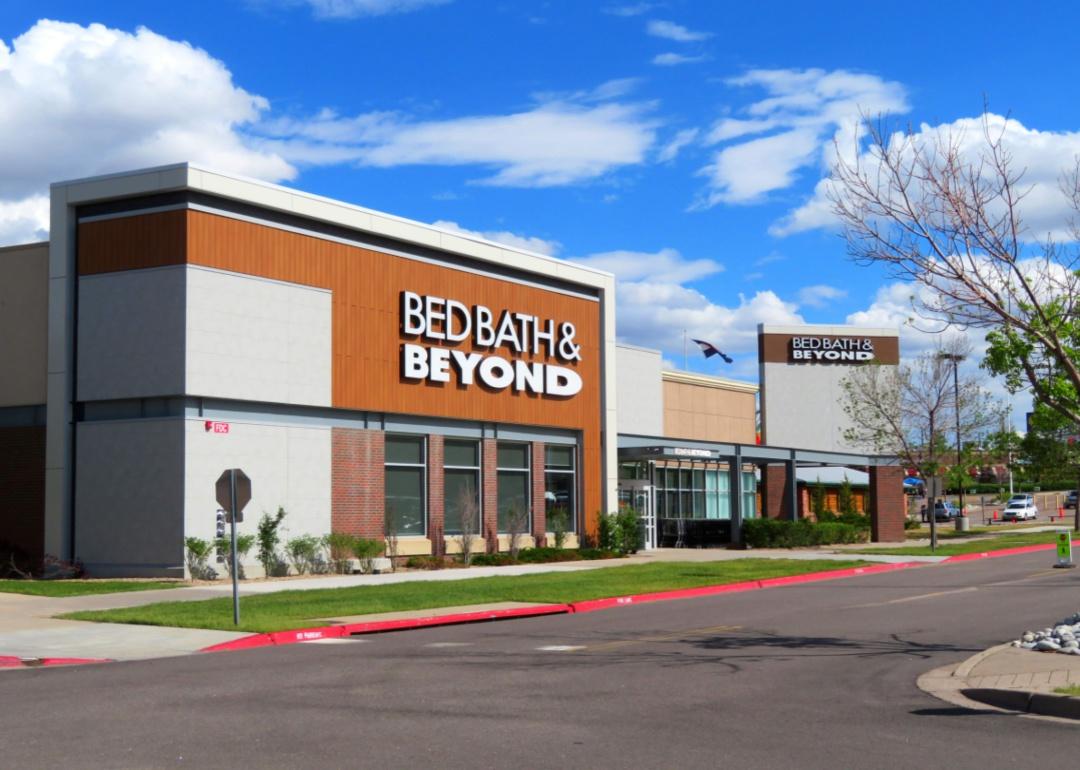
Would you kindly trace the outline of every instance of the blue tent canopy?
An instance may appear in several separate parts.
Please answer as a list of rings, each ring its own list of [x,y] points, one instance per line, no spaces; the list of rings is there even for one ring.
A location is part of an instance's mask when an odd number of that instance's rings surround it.
[[[924,485],[923,480],[913,477],[906,477],[903,482],[905,487],[920,487]]]

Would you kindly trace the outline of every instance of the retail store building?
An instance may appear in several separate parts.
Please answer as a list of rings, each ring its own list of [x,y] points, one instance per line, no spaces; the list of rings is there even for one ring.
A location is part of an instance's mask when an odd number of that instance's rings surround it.
[[[242,531],[254,531],[260,514],[286,508],[285,536],[343,531],[374,538],[396,532],[400,555],[453,553],[464,527],[488,550],[505,549],[509,532],[523,526],[529,543],[549,541],[551,516],[566,516],[571,544],[594,528],[597,513],[628,501],[648,513],[649,544],[663,544],[664,520],[727,521],[713,539],[737,539],[738,522],[756,513],[758,477],[771,459],[798,463],[791,451],[758,447],[755,438],[757,385],[663,370],[658,352],[616,345],[613,275],[304,193],[185,164],[53,185],[50,243],[0,250],[0,323],[21,333],[4,335],[0,349],[6,372],[0,382],[0,539],[35,558],[43,554],[80,558],[92,574],[184,574],[184,537],[212,538],[215,524],[214,482],[225,468],[242,467],[254,484]],[[856,454],[818,452],[801,462],[874,464],[880,460]]]

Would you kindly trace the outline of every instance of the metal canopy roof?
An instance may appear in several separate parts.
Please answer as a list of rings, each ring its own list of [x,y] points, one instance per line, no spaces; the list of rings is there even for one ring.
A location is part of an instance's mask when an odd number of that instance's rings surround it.
[[[800,465],[841,466],[887,466],[900,464],[896,456],[831,452],[751,444],[722,443],[629,434],[619,434],[617,446],[620,459],[653,459],[726,461],[737,459],[749,463],[794,462]]]

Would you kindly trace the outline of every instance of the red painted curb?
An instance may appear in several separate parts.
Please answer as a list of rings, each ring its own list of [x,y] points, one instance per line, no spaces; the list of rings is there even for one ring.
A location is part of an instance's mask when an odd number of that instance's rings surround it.
[[[393,631],[488,621],[504,619],[569,613],[569,605],[553,604],[534,607],[518,608],[438,615],[416,618],[366,622],[257,634],[203,648],[198,652],[215,652],[248,649],[271,645],[282,645],[314,640]]]
[[[111,659],[79,658],[69,658],[57,657],[55,658],[41,658],[37,664],[29,664],[32,665],[49,666],[72,665],[97,664],[108,663],[115,662]]]
[[[6,668],[19,667],[23,666],[21,658],[13,656],[0,656],[0,668]]]
[[[977,560],[987,558],[992,558],[1051,550],[1056,548],[1056,543],[1048,543],[1046,544],[1041,544],[974,553],[955,555],[944,559],[942,563],[950,563]],[[1080,545],[1080,540],[1071,541],[1074,546]]]
[[[588,612],[641,603],[684,599],[730,593],[742,592],[774,587],[823,581],[910,568],[925,565],[921,562],[902,562],[850,568],[759,580],[650,593],[584,601],[569,604],[571,611],[575,613]]]
[[[329,638],[516,618],[558,614],[591,612],[618,606],[708,596],[830,580],[924,566],[923,562],[902,562],[849,568],[760,580],[590,600],[568,604],[555,604],[532,607],[450,614],[396,620],[376,621],[257,634],[203,648],[199,652],[219,652],[287,644]]]

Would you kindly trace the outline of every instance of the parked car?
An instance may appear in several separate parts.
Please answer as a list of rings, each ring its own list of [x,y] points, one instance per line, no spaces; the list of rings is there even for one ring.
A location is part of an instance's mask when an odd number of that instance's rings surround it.
[[[1064,507],[1067,508],[1076,508],[1077,504],[1078,496],[1077,490],[1072,490],[1065,496]]]
[[[1011,504],[1015,502],[1025,503],[1034,506],[1035,503],[1033,494],[1015,494],[1010,497],[1008,504]]]
[[[934,503],[935,521],[947,521],[959,517],[959,511],[954,504],[948,501],[940,500]],[[921,513],[923,521],[927,521],[928,519],[926,506],[923,506]]]
[[[1003,512],[1002,517],[1004,521],[1019,521],[1037,518],[1038,512],[1034,503],[1020,500],[1014,500],[1009,502]]]

